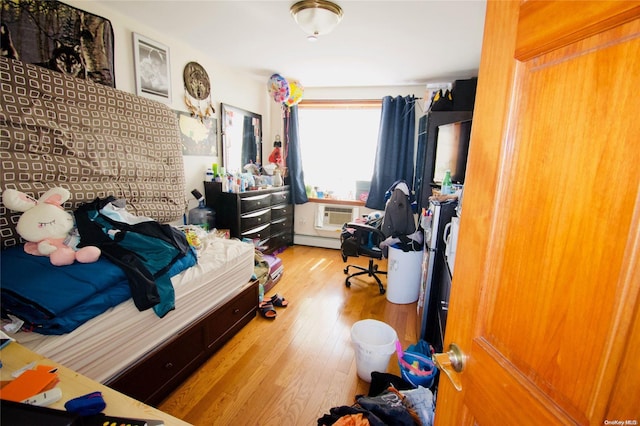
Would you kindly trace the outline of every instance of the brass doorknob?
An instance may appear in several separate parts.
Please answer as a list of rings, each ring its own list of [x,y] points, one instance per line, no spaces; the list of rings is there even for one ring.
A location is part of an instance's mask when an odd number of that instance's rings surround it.
[[[433,357],[434,362],[438,369],[446,374],[456,390],[461,391],[462,387],[461,381],[458,373],[463,372],[466,360],[466,356],[455,343],[451,343],[447,352],[434,354]]]

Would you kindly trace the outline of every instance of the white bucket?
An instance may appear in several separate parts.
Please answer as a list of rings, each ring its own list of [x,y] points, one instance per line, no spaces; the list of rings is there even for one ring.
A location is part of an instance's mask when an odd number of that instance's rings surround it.
[[[351,329],[351,338],[355,353],[356,359],[357,374],[363,380],[367,382],[371,382],[371,374],[373,371],[386,372],[391,356],[395,351],[395,343],[397,339],[397,333],[392,327],[383,322],[371,319],[367,319],[356,322]]]
[[[422,275],[422,269],[423,251],[410,251],[406,252],[390,245],[388,254],[387,275],[387,288],[386,297],[389,302],[397,304],[406,304],[416,302],[419,296],[420,283]]]

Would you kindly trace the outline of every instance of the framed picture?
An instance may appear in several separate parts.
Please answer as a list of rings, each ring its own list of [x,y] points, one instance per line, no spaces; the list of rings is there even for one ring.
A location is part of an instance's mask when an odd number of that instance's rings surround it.
[[[188,113],[180,111],[176,111],[178,119],[182,143],[182,151],[183,155],[213,156],[217,156],[219,152],[218,143],[217,121],[215,117],[209,117],[205,118],[195,117]]]
[[[134,62],[136,81],[136,95],[145,97],[169,104],[171,103],[171,86],[169,52],[169,48],[162,44],[149,39],[137,33],[133,33]]]

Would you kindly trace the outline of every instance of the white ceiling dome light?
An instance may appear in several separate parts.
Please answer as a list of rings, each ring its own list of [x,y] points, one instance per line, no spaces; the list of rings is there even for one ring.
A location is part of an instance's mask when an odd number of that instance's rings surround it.
[[[343,12],[341,7],[331,1],[323,0],[302,0],[292,5],[290,9],[291,14],[295,21],[308,35],[309,41],[315,41],[318,36],[328,34],[336,27],[343,17]]]

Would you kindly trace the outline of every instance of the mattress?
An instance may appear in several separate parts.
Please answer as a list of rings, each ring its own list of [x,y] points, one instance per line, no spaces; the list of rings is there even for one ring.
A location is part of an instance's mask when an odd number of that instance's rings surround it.
[[[64,187],[73,194],[65,204],[65,210],[73,211],[83,204],[109,195],[127,200],[127,209],[130,213],[151,218],[164,224],[181,220],[186,207],[185,194],[185,175],[181,141],[176,112],[165,104],[106,86],[70,76],[38,66],[0,56],[0,101],[2,105],[2,118],[0,122],[2,161],[0,181],[3,189],[13,188],[37,198],[52,187]],[[4,248],[20,244],[21,240],[15,228],[20,213],[7,210],[0,201],[0,225],[2,232],[0,244]]]
[[[21,332],[11,335],[20,343],[28,348],[92,379],[104,383],[121,371],[209,311],[220,306],[247,287],[254,272],[254,245],[237,240],[220,238],[211,233],[202,239],[202,248],[198,250],[198,264],[171,278],[175,290],[176,308],[161,319],[152,310],[138,311],[131,299],[88,321],[69,334],[56,336],[47,336],[34,333]]]

